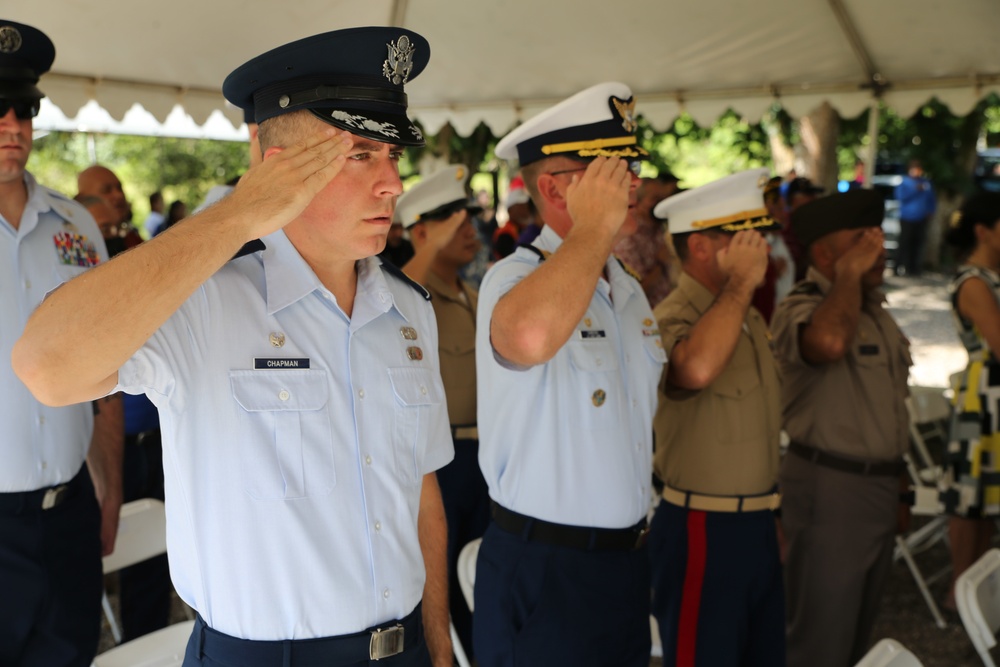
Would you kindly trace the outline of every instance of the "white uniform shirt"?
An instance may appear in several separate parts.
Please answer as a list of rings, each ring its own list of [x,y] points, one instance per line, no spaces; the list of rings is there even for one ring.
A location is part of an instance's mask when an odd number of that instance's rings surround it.
[[[490,343],[490,323],[497,301],[538,266],[540,258],[530,250],[520,248],[489,270],[480,288],[477,328],[478,422],[480,441],[480,463],[492,499],[510,510],[547,521],[580,526],[619,528],[633,525],[646,515],[649,506],[652,448],[652,419],[656,405],[656,387],[666,358],[650,307],[640,285],[611,257],[605,268],[610,281],[601,278],[586,314],[569,340],[548,363],[521,370],[499,361]],[[562,239],[547,226],[533,244],[542,251],[557,252]]]
[[[67,482],[77,474],[83,465],[93,434],[93,409],[90,403],[58,408],[47,407],[38,402],[13,372],[10,363],[12,347],[22,333],[28,318],[48,292],[94,265],[107,260],[107,253],[99,229],[88,212],[77,203],[40,185],[26,171],[25,178],[28,200],[17,230],[0,215],[0,256],[2,260],[0,283],[0,393],[0,423],[4,428],[0,440],[0,492],[31,491]]]
[[[423,295],[384,271],[375,257],[359,262],[357,291],[351,319],[347,318],[281,230],[264,239],[268,249],[230,262],[193,294],[119,372],[119,390],[146,393],[159,410],[163,438],[169,552],[172,578],[179,595],[200,613],[210,627],[235,637],[258,640],[303,639],[352,633],[409,614],[421,599],[425,573],[416,529],[421,477],[451,461],[453,450],[439,367],[435,317]]]

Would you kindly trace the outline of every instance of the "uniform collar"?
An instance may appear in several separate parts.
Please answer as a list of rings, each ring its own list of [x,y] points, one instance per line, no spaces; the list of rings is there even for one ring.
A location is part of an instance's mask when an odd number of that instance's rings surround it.
[[[716,296],[706,287],[685,271],[681,272],[678,282],[677,290],[684,294],[688,301],[695,309],[699,315],[704,314],[712,305],[716,301]]]
[[[540,232],[532,244],[539,249],[545,252],[554,253],[563,244],[563,239],[549,226],[545,224]]]
[[[827,295],[832,287],[832,282],[824,275],[813,266],[809,266],[806,273],[805,280],[816,284],[823,295]],[[887,302],[886,293],[878,287],[864,291],[864,303],[871,305],[878,305]]]
[[[262,239],[267,247],[260,253],[265,275],[267,311],[271,315],[299,301],[314,292],[333,298],[332,294],[322,283],[281,229]],[[381,261],[371,257],[356,262],[357,279],[356,294],[351,321],[360,320],[357,324],[359,326],[394,307],[395,301],[383,274],[379,268]],[[399,312],[406,319],[405,313]]]

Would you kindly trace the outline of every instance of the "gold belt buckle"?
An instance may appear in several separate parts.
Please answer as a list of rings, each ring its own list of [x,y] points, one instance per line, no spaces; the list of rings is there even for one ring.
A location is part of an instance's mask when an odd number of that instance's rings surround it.
[[[375,630],[371,632],[370,649],[370,660],[378,660],[402,653],[404,646],[404,628],[401,624],[397,624],[393,627]]]
[[[60,503],[62,497],[68,488],[66,484],[60,486],[51,488],[47,490],[43,497],[41,508],[43,510],[52,509]]]

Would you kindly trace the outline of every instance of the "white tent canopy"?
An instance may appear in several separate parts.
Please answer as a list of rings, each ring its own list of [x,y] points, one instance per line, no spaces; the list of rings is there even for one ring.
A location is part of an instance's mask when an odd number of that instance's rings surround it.
[[[449,121],[463,135],[483,120],[497,135],[554,102],[601,80],[628,82],[639,99],[637,110],[662,130],[683,110],[708,125],[729,107],[754,121],[777,99],[794,116],[807,113],[826,99],[845,117],[853,117],[871,105],[876,94],[907,117],[933,95],[963,116],[986,94],[1000,89],[1000,1],[992,0],[620,0],[294,0],[5,0],[1,17],[38,26],[56,42],[57,55],[53,70],[39,84],[54,104],[70,117],[92,99],[118,120],[137,102],[162,122],[178,103],[200,126],[219,108],[237,125],[241,114],[226,106],[220,92],[222,79],[237,65],[267,49],[321,31],[361,25],[401,25],[425,35],[433,52],[428,69],[408,87],[412,113],[431,134]]]

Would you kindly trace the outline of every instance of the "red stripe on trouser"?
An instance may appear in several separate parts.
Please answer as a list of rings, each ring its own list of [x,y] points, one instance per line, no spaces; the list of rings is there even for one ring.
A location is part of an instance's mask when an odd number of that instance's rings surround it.
[[[678,628],[676,667],[694,667],[696,654],[698,624],[702,589],[706,565],[707,550],[706,527],[706,512],[689,510],[687,520],[687,541],[688,547],[686,568]]]

